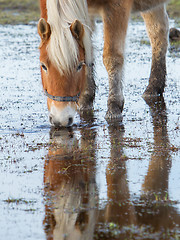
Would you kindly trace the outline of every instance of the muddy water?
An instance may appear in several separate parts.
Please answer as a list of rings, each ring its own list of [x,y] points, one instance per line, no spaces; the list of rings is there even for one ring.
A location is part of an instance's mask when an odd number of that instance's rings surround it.
[[[179,105],[180,83],[180,60],[178,52],[168,51],[167,58],[168,75],[164,98],[148,104],[141,97],[147,84],[150,67],[151,50],[149,45],[140,45],[140,40],[148,40],[143,23],[131,22],[129,29],[126,53],[125,80],[124,84],[125,104],[123,124],[115,123],[108,123],[104,120],[108,90],[107,74],[102,63],[102,24],[98,22],[93,40],[95,47],[95,60],[96,64],[95,73],[97,88],[94,106],[94,114],[90,116],[76,117],[75,124],[72,129],[64,130],[50,129],[45,98],[42,91],[39,67],[38,54],[39,39],[36,32],[36,26],[0,26],[0,71],[1,91],[0,116],[0,210],[1,214],[0,223],[1,238],[9,240],[14,239],[45,239],[53,237],[57,239],[180,239],[180,176],[179,172],[180,166],[179,144],[180,140],[179,125],[180,110]]]

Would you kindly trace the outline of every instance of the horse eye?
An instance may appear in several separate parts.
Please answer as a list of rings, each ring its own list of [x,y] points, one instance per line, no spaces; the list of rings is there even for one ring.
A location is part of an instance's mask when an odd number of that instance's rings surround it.
[[[84,64],[84,62],[81,62],[78,66],[76,70],[79,72],[82,68]]]
[[[45,64],[41,63],[41,66],[44,71],[47,72],[47,68]]]

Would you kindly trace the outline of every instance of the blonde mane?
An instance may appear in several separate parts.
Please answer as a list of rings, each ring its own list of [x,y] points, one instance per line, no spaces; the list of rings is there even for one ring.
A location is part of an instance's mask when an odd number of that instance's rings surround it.
[[[78,64],[78,59],[79,51],[77,42],[73,36],[70,30],[70,26],[76,19],[80,21],[84,26],[85,32],[83,39],[84,46],[85,50],[85,59],[87,64],[91,63],[91,36],[90,23],[88,15],[88,9],[86,0],[47,0],[47,12],[48,22],[51,28],[51,36],[50,41],[47,48],[48,54],[49,59],[53,62],[61,73],[61,74],[68,73]]]

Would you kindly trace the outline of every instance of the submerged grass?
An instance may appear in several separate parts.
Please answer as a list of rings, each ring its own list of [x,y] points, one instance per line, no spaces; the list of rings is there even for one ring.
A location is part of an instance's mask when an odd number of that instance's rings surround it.
[[[39,12],[39,0],[0,0],[0,10],[1,8],[0,15],[0,24],[14,24],[12,25],[19,24],[28,24],[33,21],[37,21],[39,18],[40,13]],[[180,9],[180,0],[171,0],[167,8],[170,18],[175,18],[176,20],[177,26],[180,26],[180,15],[179,17]]]

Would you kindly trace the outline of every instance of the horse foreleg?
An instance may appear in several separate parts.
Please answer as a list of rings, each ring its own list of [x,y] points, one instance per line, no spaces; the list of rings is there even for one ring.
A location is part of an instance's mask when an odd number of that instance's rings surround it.
[[[79,104],[81,113],[83,116],[83,113],[87,114],[87,110],[92,110],[93,106],[93,103],[95,96],[96,85],[94,79],[94,68],[93,59],[94,61],[93,52],[93,48],[91,54],[92,63],[88,66],[87,65],[86,74],[86,81],[85,88],[80,99]],[[95,26],[94,18],[90,16],[91,25],[91,29],[94,30],[94,24]]]
[[[152,59],[151,72],[149,80],[149,84],[146,89],[143,95],[144,99],[145,98],[152,96],[162,95],[164,90],[166,77],[166,55],[168,44],[168,31],[169,27],[168,22],[168,18],[165,7],[163,4],[162,6],[161,6],[150,11],[151,12],[142,13],[142,15],[145,21],[152,48]]]
[[[124,53],[125,41],[128,23],[132,5],[132,0],[126,0],[116,4],[110,4],[104,8],[102,16],[104,25],[104,44],[103,61],[105,66],[108,73],[109,81],[108,109],[106,115],[106,119],[122,119],[122,112],[124,104],[123,87],[123,73]]]
[[[87,113],[88,110],[92,110],[93,106],[93,102],[95,97],[95,93],[96,87],[94,79],[94,75],[93,64],[92,65],[87,67],[86,83],[85,90],[83,92],[78,104],[79,104],[79,110],[80,110],[82,114]]]

